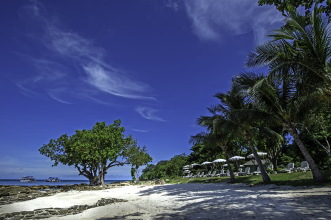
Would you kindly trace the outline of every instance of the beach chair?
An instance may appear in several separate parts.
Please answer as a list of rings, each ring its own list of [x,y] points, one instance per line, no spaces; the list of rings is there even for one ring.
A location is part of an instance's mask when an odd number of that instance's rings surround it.
[[[300,167],[296,169],[299,171],[301,171],[305,172],[311,170],[309,167],[309,165],[307,161],[302,161]]]
[[[258,167],[257,166],[257,170],[253,172],[254,175],[258,175],[261,174],[260,168]]]
[[[209,177],[211,175],[212,171],[209,171],[208,173],[203,176],[204,177]]]
[[[182,177],[184,178],[192,178],[193,177],[193,173],[189,173],[185,176]]]
[[[215,169],[211,174],[210,177],[215,177],[217,172]]]
[[[294,163],[288,163],[287,167],[281,171],[285,172],[290,173],[295,170],[294,167]]]
[[[250,174],[250,167],[246,167],[244,172],[240,172],[238,173],[240,177],[241,176],[245,176]]]
[[[201,172],[199,176],[198,174],[198,177],[204,177],[204,172]]]
[[[226,172],[225,174],[224,169],[221,169],[219,174],[218,172],[215,176],[219,177],[220,176],[226,176]]]
[[[198,172],[197,174],[192,177],[194,178],[199,177],[201,172]]]
[[[269,164],[267,167],[267,169],[269,169],[273,170],[274,168],[273,164]]]

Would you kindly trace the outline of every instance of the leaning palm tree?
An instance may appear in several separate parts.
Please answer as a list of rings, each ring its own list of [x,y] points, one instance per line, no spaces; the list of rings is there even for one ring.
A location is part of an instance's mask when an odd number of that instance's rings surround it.
[[[248,108],[249,109],[251,105],[247,105],[246,101],[244,96],[242,96],[241,92],[234,83],[231,90],[226,93],[219,93],[214,96],[220,100],[220,104],[218,106],[218,111],[227,116],[228,121],[225,127],[228,129],[231,128],[231,132],[235,134],[239,137],[243,139],[248,143],[260,170],[262,178],[265,183],[270,183],[271,180],[263,165],[261,160],[258,154],[254,142],[256,141],[254,133],[258,132],[257,122],[252,126],[252,118],[247,118],[247,116],[243,115],[244,110]],[[222,122],[218,124],[222,127]]]
[[[320,172],[316,164],[299,136],[299,124],[303,121],[305,116],[310,112],[314,103],[312,98],[313,94],[304,96],[300,94],[299,96],[291,77],[279,79],[273,78],[273,79],[256,74],[248,73],[242,74],[234,80],[234,84],[246,91],[249,96],[249,102],[255,107],[246,111],[246,114],[253,114],[263,120],[269,120],[283,127],[293,138],[306,160],[309,164],[312,171],[313,177],[314,180],[319,182],[324,181],[324,178]]]

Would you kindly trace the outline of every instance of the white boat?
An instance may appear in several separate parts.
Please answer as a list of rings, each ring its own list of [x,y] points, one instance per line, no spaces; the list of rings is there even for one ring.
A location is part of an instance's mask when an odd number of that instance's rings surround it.
[[[48,177],[50,178],[46,179],[46,182],[60,182],[60,179],[57,177]]]
[[[32,176],[24,176],[26,177],[21,177],[20,182],[35,182],[35,178]]]

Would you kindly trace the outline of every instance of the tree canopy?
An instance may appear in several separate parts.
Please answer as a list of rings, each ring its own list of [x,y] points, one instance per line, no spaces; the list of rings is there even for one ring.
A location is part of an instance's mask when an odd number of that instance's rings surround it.
[[[49,158],[54,162],[53,166],[57,166],[59,162],[65,165],[73,166],[78,170],[79,174],[84,176],[89,179],[91,185],[104,185],[104,179],[108,169],[115,166],[122,166],[130,163],[134,166],[139,166],[149,161],[150,158],[146,151],[145,147],[143,148],[138,147],[136,143],[131,136],[126,137],[124,134],[125,130],[121,125],[121,121],[118,119],[112,124],[108,125],[104,122],[98,122],[89,130],[76,130],[74,135],[69,136],[66,134],[61,135],[58,139],[51,139],[49,143],[44,145],[38,150],[41,154]],[[143,155],[143,159],[138,155]]]
[[[282,12],[283,16],[284,15],[289,11],[287,10],[296,9],[301,6],[305,9],[307,15],[310,14],[314,5],[315,4],[319,5],[320,10],[326,14],[328,16],[330,16],[331,8],[331,1],[329,0],[259,0],[258,3],[260,6],[263,5],[274,5],[277,9],[278,11]]]

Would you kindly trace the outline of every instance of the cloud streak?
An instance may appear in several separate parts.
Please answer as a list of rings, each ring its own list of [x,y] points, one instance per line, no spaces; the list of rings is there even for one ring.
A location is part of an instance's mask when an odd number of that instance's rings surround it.
[[[239,35],[253,31],[256,43],[259,44],[267,40],[265,35],[272,29],[279,26],[283,21],[283,17],[274,8],[266,6],[262,7],[257,5],[256,0],[209,0],[197,1],[185,0],[185,7],[188,16],[191,21],[194,33],[202,40],[219,41],[226,35]]]
[[[89,100],[99,100],[96,98],[91,98],[91,93],[88,91],[92,89],[98,91],[93,94],[104,93],[123,98],[136,99],[157,100],[153,97],[146,95],[151,90],[149,86],[130,77],[126,71],[110,66],[106,58],[107,52],[102,48],[95,45],[92,41],[87,39],[72,31],[67,31],[57,22],[46,16],[42,4],[37,1],[31,1],[33,3],[24,8],[26,16],[32,17],[34,22],[38,21],[42,28],[41,41],[47,54],[46,58],[31,58],[38,74],[28,79],[22,81],[18,83],[20,88],[24,88],[23,91],[35,91],[39,89],[41,93],[48,94],[52,99],[67,104],[71,102],[66,100],[66,91],[71,91],[72,97],[75,92],[77,97],[85,96]]]
[[[144,118],[149,120],[158,121],[164,122],[165,120],[155,114],[159,111],[157,110],[156,109],[144,106],[140,106],[135,109],[143,118]]]

